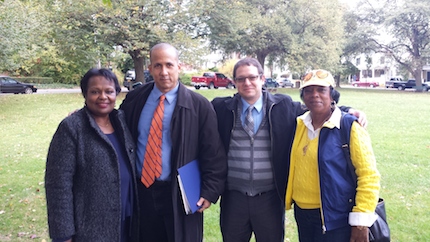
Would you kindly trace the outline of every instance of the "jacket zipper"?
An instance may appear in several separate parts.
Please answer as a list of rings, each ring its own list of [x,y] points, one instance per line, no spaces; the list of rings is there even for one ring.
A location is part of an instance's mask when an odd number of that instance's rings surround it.
[[[231,137],[235,128],[236,117],[235,110],[232,110],[233,118],[233,122],[231,131],[230,136],[230,140],[231,138]]]
[[[322,233],[325,234],[327,230],[325,224],[323,208],[323,204],[321,196],[322,196],[321,185],[320,186],[320,195],[319,200],[320,198],[320,210],[322,226]],[[319,167],[319,162],[317,162],[317,168],[319,180],[322,178],[320,178]],[[321,129],[320,132],[318,136],[318,147],[319,145],[319,140],[321,132]],[[319,157],[317,157],[317,161],[319,161]],[[319,181],[319,184],[321,184],[321,181]],[[319,151],[318,149],[318,153],[319,155]]]
[[[276,191],[278,191],[277,182],[276,182],[274,162],[272,161],[275,159],[275,155],[273,153],[273,134],[271,114],[273,108],[275,104],[276,103],[272,103],[269,108],[268,112],[267,119],[269,123],[270,142],[271,155],[272,155],[271,159],[270,163],[271,161],[272,168],[273,182],[275,186]],[[280,194],[277,192],[278,196]]]
[[[250,162],[251,160],[250,169],[250,178],[251,188],[254,188],[254,136],[255,134],[254,131],[252,136],[250,136]],[[256,190],[252,189],[252,194],[251,194],[253,197],[255,191]],[[254,128],[255,131],[255,126]],[[258,132],[258,127],[257,130]],[[253,124],[255,125],[255,123]]]
[[[321,189],[320,191],[320,211],[322,226],[322,233],[325,234],[327,230],[325,224],[324,219],[324,215],[322,203],[321,194]]]

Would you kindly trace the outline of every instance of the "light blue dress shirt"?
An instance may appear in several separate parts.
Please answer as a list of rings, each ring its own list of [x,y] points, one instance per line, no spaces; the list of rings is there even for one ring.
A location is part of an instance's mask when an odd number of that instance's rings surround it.
[[[162,174],[157,180],[165,181],[170,180],[171,162],[172,141],[171,136],[170,125],[172,117],[176,105],[179,83],[175,88],[165,94],[166,98],[164,102],[164,111],[162,135]],[[143,108],[139,119],[138,128],[137,153],[136,167],[139,175],[142,172],[143,160],[145,154],[148,137],[153,115],[156,108],[159,102],[159,97],[163,94],[155,85],[149,96]]]
[[[254,122],[254,134],[256,133],[263,119],[264,112],[262,112],[263,105],[263,101],[262,94],[254,104],[254,108],[252,112],[252,114]],[[242,111],[240,117],[242,125],[244,125],[246,116],[247,114],[247,110],[250,105],[245,100],[241,98],[242,104]]]

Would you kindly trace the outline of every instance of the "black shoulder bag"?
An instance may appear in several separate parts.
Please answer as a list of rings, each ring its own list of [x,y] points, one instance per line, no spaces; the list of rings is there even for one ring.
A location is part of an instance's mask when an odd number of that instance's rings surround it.
[[[374,223],[369,229],[369,241],[374,242],[390,242],[390,230],[386,218],[385,201],[380,197],[375,210],[375,212],[378,216],[377,220]],[[348,162],[348,166],[353,177],[357,180],[355,169],[352,163],[350,155],[349,143],[350,139],[350,132],[352,124],[348,122],[346,118],[344,118],[345,113],[342,113],[340,128],[341,134],[342,149],[345,157]]]

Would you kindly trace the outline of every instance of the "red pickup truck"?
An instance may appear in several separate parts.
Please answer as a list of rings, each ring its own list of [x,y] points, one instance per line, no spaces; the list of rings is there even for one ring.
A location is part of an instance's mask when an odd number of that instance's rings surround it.
[[[216,72],[205,72],[202,77],[192,77],[191,80],[191,84],[196,88],[194,89],[199,89],[202,87],[207,87],[210,89],[221,87],[225,87],[231,89],[231,88],[235,88],[235,86],[232,80],[225,76],[224,74]]]

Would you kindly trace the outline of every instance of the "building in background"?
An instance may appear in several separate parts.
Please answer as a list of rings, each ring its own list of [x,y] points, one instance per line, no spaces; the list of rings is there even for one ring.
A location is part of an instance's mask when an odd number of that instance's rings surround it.
[[[355,57],[355,61],[352,63],[357,67],[359,71],[352,76],[356,79],[352,78],[351,77],[351,81],[373,82],[377,82],[380,86],[384,86],[386,81],[388,81],[390,78],[398,75],[397,70],[396,64],[393,58],[389,55],[385,53],[375,53],[373,54],[361,54]]]
[[[401,76],[398,69],[398,64],[389,54],[383,53],[376,53],[372,54],[361,54],[355,57],[355,61],[352,63],[360,70],[355,74],[356,78],[356,81],[374,82],[378,82],[380,86],[384,86],[386,81],[393,77]],[[422,74],[422,82],[430,81],[430,57],[425,58],[426,62],[423,67]],[[405,75],[404,79],[413,78],[409,72],[407,77]]]

